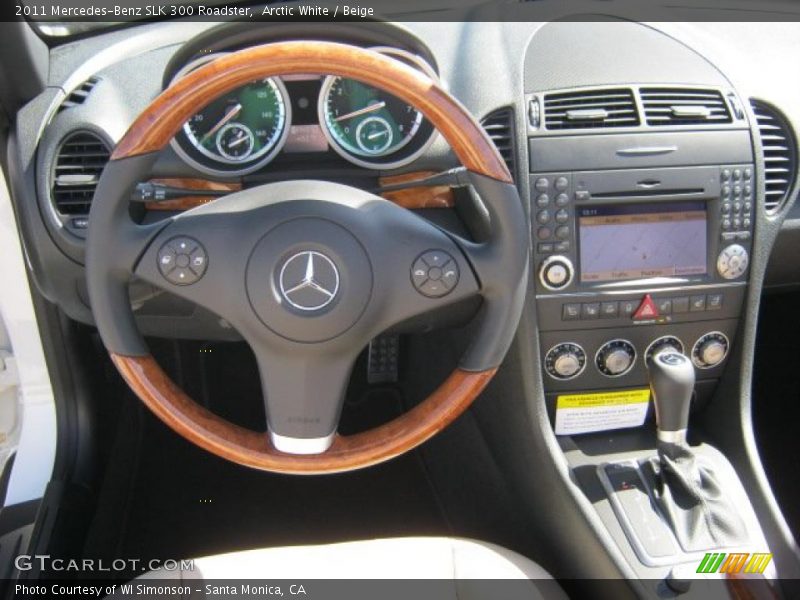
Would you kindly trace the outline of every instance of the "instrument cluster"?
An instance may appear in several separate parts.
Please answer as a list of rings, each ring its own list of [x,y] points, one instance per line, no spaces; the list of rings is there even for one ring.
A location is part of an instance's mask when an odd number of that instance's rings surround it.
[[[371,169],[390,169],[406,165],[421,155],[433,140],[435,129],[418,110],[392,95],[354,79],[310,74],[297,76],[275,77],[254,81],[216,98],[188,120],[172,141],[172,146],[182,159],[195,168],[207,174],[227,176],[242,175],[261,169],[281,153],[326,152],[331,149],[353,164]],[[418,56],[396,48],[380,47],[374,49],[420,70],[433,79],[437,79],[435,70]],[[191,62],[178,72],[173,81],[221,55],[213,54]]]

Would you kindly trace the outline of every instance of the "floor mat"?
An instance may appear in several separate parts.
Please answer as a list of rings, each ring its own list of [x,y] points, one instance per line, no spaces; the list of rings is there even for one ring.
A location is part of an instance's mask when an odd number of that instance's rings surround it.
[[[448,529],[427,479],[421,460],[415,451],[378,467],[341,475],[306,477],[274,475],[240,467],[211,455],[180,438],[141,407],[135,399],[129,397],[110,463],[113,467],[106,476],[95,521],[87,541],[86,556],[137,558],[180,558],[259,547],[331,542],[402,535],[448,535]],[[203,376],[186,386],[192,395],[214,405],[212,409],[245,424],[264,412],[258,405],[260,390],[246,348],[230,347],[200,350],[183,348],[170,356],[162,350],[161,362],[171,371],[181,362],[180,372],[203,372]],[[397,390],[389,387],[355,391],[359,401],[351,404],[345,424],[354,431],[358,424],[384,420],[399,411],[402,403]],[[202,371],[191,371],[198,366],[180,354],[206,354],[199,362]]]

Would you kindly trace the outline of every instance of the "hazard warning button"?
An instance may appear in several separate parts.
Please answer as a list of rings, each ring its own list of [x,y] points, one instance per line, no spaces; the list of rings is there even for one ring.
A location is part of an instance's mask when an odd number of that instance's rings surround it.
[[[633,320],[646,320],[656,318],[659,316],[659,312],[655,303],[650,294],[646,294],[639,306],[633,314],[632,317]]]

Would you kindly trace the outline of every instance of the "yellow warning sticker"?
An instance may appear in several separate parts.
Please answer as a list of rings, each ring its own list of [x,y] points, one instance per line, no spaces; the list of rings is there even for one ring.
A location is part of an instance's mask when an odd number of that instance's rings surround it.
[[[555,431],[556,435],[570,435],[641,426],[646,418],[650,395],[649,388],[622,391],[589,393],[562,395],[557,397]]]

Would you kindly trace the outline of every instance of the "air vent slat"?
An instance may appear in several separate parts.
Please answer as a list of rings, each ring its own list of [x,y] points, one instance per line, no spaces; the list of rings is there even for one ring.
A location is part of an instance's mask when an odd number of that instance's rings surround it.
[[[624,89],[586,90],[548,94],[544,97],[545,128],[552,130],[581,129],[594,129],[638,126],[640,122],[632,90]]]
[[[758,124],[763,152],[762,159],[765,166],[765,209],[770,213],[777,213],[785,203],[794,184],[797,170],[797,154],[794,135],[787,122],[779,111],[771,106],[756,100],[751,100],[751,105]]]
[[[510,173],[515,176],[515,152],[513,110],[509,108],[502,108],[489,114],[481,120],[481,125],[495,145],[509,169]]]
[[[98,180],[110,157],[110,149],[96,134],[86,132],[72,133],[62,142],[53,167],[51,181],[52,200],[57,211],[63,215],[88,215]]]
[[[721,93],[715,90],[700,89],[662,88],[644,88],[639,91],[647,124],[651,126],[674,126],[678,125],[727,124],[732,122],[732,117],[728,106]]]
[[[59,112],[83,104],[89,96],[94,87],[98,84],[101,78],[95,77],[91,77],[73,90],[61,104],[58,110]]]

